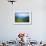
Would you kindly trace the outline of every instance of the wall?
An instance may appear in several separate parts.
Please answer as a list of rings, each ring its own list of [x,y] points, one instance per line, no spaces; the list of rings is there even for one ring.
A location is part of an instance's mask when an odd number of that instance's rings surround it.
[[[29,0],[17,0],[16,4],[15,2],[13,6],[10,2],[7,2],[7,0],[2,0],[4,1],[0,0],[0,40],[9,40],[13,39],[13,40],[18,36],[16,35],[20,32],[25,32],[31,35],[30,37],[33,39],[38,41],[43,40],[43,41],[46,40],[45,34],[46,36],[46,30],[45,32],[46,28],[45,29],[46,25],[46,20],[45,22],[46,17],[45,14],[46,16],[45,10],[46,12],[45,6],[45,2],[44,4],[45,0],[44,1],[42,0],[31,0],[33,1]],[[29,9],[29,11],[32,7],[32,25],[14,25],[13,22],[13,17],[14,13],[13,15],[14,11],[14,10],[19,9]]]

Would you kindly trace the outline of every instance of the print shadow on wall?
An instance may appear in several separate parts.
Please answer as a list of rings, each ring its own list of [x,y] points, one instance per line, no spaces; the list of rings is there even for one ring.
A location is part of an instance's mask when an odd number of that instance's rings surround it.
[[[15,22],[13,23],[18,24],[32,24],[32,15],[30,11],[16,11],[15,13],[14,20]]]

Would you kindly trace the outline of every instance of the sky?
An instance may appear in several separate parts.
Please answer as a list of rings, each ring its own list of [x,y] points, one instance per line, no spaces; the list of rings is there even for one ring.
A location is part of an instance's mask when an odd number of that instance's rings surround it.
[[[21,17],[26,17],[30,15],[26,13],[25,13],[17,13],[16,16]]]

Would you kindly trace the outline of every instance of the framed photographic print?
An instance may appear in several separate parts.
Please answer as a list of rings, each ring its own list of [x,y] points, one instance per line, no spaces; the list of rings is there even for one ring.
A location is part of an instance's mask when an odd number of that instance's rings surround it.
[[[28,10],[18,10],[15,12],[14,19],[14,24],[32,24],[32,12]]]

